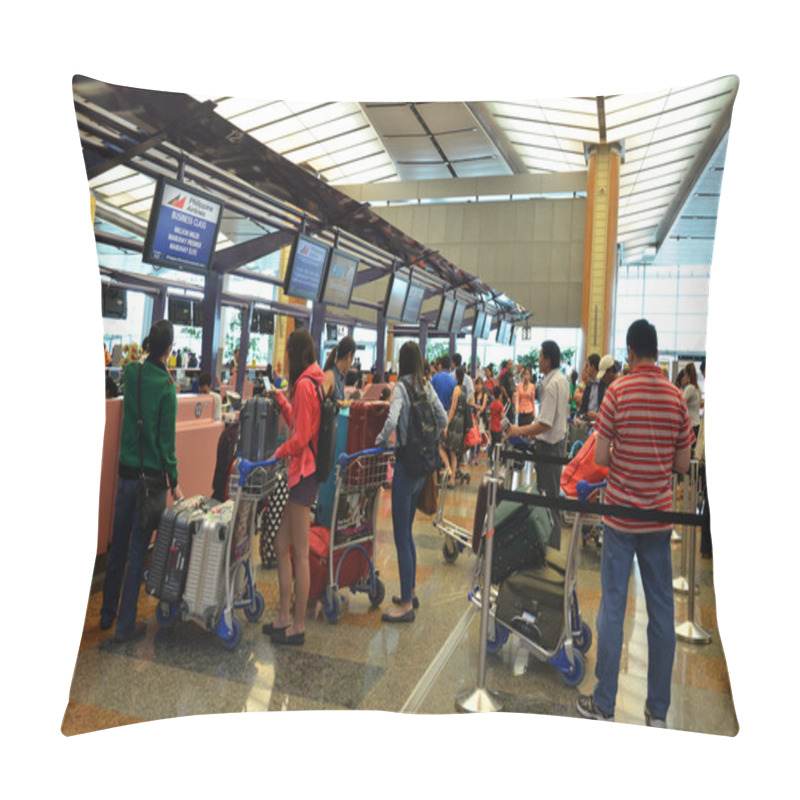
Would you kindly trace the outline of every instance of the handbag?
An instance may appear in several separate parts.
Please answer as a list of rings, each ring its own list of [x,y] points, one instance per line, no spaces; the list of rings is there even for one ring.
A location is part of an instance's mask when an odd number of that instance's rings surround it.
[[[438,485],[436,481],[436,472],[431,472],[428,476],[420,494],[417,505],[417,509],[423,513],[429,515],[433,515],[437,512],[439,496]]]

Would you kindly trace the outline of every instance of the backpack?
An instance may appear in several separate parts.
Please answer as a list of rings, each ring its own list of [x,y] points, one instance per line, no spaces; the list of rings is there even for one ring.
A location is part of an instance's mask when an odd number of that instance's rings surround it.
[[[410,401],[409,416],[405,442],[397,447],[397,455],[410,477],[426,476],[432,473],[437,466],[438,440],[436,422],[433,405],[424,389],[420,391],[414,387],[412,379],[404,377],[400,381],[404,386]]]
[[[330,395],[323,396],[321,384],[310,376],[304,376],[315,384],[320,401],[321,411],[317,452],[314,451],[313,443],[309,440],[309,445],[315,457],[316,465],[316,478],[321,483],[325,482],[333,470],[336,454],[336,443],[338,424],[339,405]]]

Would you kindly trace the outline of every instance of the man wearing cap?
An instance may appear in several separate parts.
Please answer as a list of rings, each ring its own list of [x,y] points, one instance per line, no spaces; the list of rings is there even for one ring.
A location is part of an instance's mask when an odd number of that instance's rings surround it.
[[[587,371],[591,378],[591,383],[587,386],[582,398],[578,416],[589,421],[594,421],[604,396],[608,383],[603,380],[608,370],[616,366],[613,357],[607,353],[601,359],[594,353],[589,358],[587,365]]]

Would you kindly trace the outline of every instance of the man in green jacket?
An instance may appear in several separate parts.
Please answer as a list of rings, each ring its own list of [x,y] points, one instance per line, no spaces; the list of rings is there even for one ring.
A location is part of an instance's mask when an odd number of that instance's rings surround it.
[[[153,324],[148,339],[148,357],[144,363],[134,362],[127,365],[123,374],[124,398],[118,477],[112,538],[103,589],[100,629],[109,629],[117,618],[114,640],[127,641],[144,635],[145,624],[136,625],[137,604],[142,580],[145,556],[152,534],[166,505],[168,481],[173,500],[179,500],[177,460],[175,451],[177,404],[176,387],[165,366],[174,340],[173,324],[166,319]],[[142,510],[141,493],[145,481],[152,487],[150,500]],[[141,436],[138,423],[141,416]]]

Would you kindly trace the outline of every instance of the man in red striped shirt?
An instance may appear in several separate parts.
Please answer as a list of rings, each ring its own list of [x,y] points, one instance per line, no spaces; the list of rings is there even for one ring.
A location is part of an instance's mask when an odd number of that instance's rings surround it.
[[[693,432],[683,394],[663,374],[657,364],[658,350],[656,329],[647,320],[638,320],[629,327],[626,340],[630,373],[609,385],[595,421],[596,436],[595,463],[609,468],[605,501],[610,504],[662,511],[671,511],[671,472],[685,473],[689,466]],[[666,727],[675,645],[673,586],[670,542],[672,526],[668,523],[605,516],[601,568],[602,595],[597,621],[597,681],[592,695],[579,695],[577,709],[584,717],[613,721],[618,682],[628,588],[634,554],[637,560],[645,595],[648,618],[648,687],[644,713],[647,725]]]

